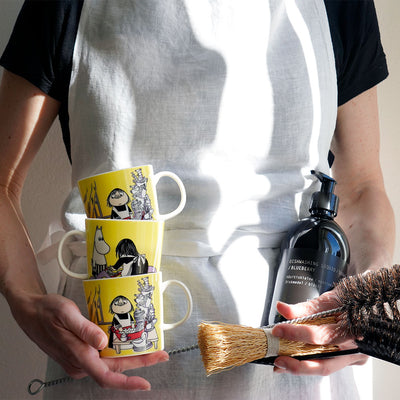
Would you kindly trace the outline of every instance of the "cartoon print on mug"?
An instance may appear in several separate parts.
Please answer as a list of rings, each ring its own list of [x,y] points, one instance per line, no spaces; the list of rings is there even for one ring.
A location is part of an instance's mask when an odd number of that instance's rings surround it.
[[[133,172],[131,173],[133,184],[131,187],[131,191],[133,198],[131,206],[134,211],[133,215],[133,219],[140,220],[149,220],[153,219],[153,209],[151,204],[151,200],[149,196],[147,186],[148,178],[143,175],[142,168],[138,168]]]
[[[97,270],[92,269],[92,274],[94,278],[104,278],[119,277],[144,274],[151,272],[157,272],[153,266],[149,267],[149,264],[145,254],[141,254],[139,253],[135,244],[130,238],[125,238],[120,240],[115,249],[115,253],[117,257],[117,260],[115,264],[102,266]],[[95,247],[98,242],[95,237],[93,250],[99,256]],[[108,246],[103,237],[102,239],[104,244]],[[106,261],[105,256],[103,256],[105,261]],[[97,229],[95,235],[98,232]]]
[[[144,352],[154,347],[156,350],[158,346],[158,335],[156,329],[157,318],[155,309],[152,300],[154,290],[154,286],[149,284],[149,278],[145,277],[140,281],[138,281],[138,293],[134,293],[136,307],[135,310],[129,298],[123,295],[116,296],[111,302],[109,308],[109,312],[112,316],[112,320],[108,329],[109,339],[108,347],[116,351],[117,354],[121,354],[121,350],[131,350],[134,352]],[[99,311],[102,307],[102,301],[99,288],[96,290],[97,296],[93,296],[91,307],[94,313],[99,314]],[[108,323],[102,320],[102,326]]]
[[[94,235],[93,245],[93,249],[91,261],[92,269],[92,275],[96,278],[100,274],[107,270],[108,266],[107,265],[107,261],[105,255],[109,253],[110,247],[104,239],[103,233],[102,231],[102,227],[96,226],[96,229]]]
[[[114,188],[109,194],[107,198],[107,205],[112,209],[110,219],[132,219],[132,211],[128,204],[130,200],[129,196],[124,190],[119,188]]]
[[[109,347],[113,349],[113,343],[114,333],[119,332],[120,341],[124,342],[128,340],[126,333],[126,328],[133,329],[134,325],[134,318],[131,313],[133,309],[132,303],[125,296],[121,296],[121,295],[114,298],[111,303],[109,308],[109,312],[113,315],[113,317],[109,331]]]
[[[60,268],[67,275],[77,279],[83,279],[124,277],[149,273],[156,273],[160,268],[164,230],[164,221],[153,221],[94,219],[86,218],[85,223],[85,231],[73,230],[66,232],[60,241],[57,252],[57,257]],[[85,241],[87,270],[85,273],[72,271],[70,260],[66,263],[63,257],[71,251],[68,247],[72,237],[74,241]]]
[[[145,329],[147,333],[147,341],[153,344],[155,349],[159,348],[158,347],[158,335],[156,331],[155,325],[157,322],[156,314],[154,306],[152,302],[152,298],[154,290],[154,286],[149,285],[149,277],[142,278],[142,282],[138,281],[139,289],[139,294],[135,295],[135,302],[137,306],[137,310],[144,314],[144,319],[146,323]]]
[[[103,330],[108,339],[108,345],[100,351],[100,356],[108,358],[134,356],[153,352],[164,349],[164,332],[171,330],[179,326],[189,318],[192,312],[193,306],[192,298],[189,290],[184,283],[177,280],[171,280],[163,281],[161,272],[143,275],[127,276],[118,278],[100,279],[85,279],[83,283],[89,319]],[[165,291],[171,286],[180,286],[186,298],[186,312],[183,318],[179,311],[176,316],[177,321],[165,323],[163,315],[163,298]]]
[[[126,296],[119,295],[112,300],[109,310],[113,317],[109,331],[109,348],[115,350],[117,354],[120,354],[121,350],[132,350],[138,352],[145,351],[151,348],[151,343],[149,346],[146,339],[148,334],[145,331],[145,322],[138,320],[135,322],[137,315],[136,310],[134,313],[135,317],[132,316],[133,306],[130,300]]]
[[[83,202],[87,218],[118,219],[149,220],[166,220],[174,217],[182,211],[186,203],[186,192],[182,181],[177,175],[169,171],[162,171],[154,173],[152,165],[144,165],[135,167],[101,173],[78,180],[79,191]],[[180,200],[178,206],[174,209],[164,214],[160,213],[158,208],[157,191],[157,185],[160,179],[167,179],[176,183]]]
[[[104,218],[99,198],[97,191],[97,185],[95,181],[90,183],[82,194],[82,200],[87,210],[87,214],[94,218]]]
[[[124,276],[145,274],[148,272],[149,266],[145,254],[140,254],[137,249],[135,244],[132,240],[128,238],[124,238],[118,243],[116,247],[115,252],[118,258],[117,262],[112,266],[110,268],[113,274],[120,276]]]

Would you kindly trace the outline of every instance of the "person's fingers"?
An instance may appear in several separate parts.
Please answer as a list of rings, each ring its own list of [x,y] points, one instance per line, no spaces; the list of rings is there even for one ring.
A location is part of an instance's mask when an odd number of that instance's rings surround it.
[[[278,373],[290,373],[294,375],[312,375],[327,376],[347,366],[354,365],[363,365],[368,360],[368,356],[361,354],[351,354],[353,355],[338,356],[330,359],[318,360],[310,360],[300,361],[290,357],[284,356],[277,358],[274,363],[274,371]]]
[[[58,295],[50,294],[37,300],[37,304],[35,308],[37,315],[37,322],[36,326],[30,325],[30,330],[35,329],[35,332],[31,332],[40,342],[42,337],[48,336],[47,342],[51,339],[55,341],[63,339],[71,334],[84,342],[89,344],[97,349],[103,349],[107,344],[107,335],[102,329],[85,318],[81,313],[75,303]]]
[[[316,326],[287,324],[277,324],[272,330],[272,334],[277,337],[292,341],[296,341],[308,343],[313,343],[322,345],[331,344],[339,344],[352,338],[343,335],[336,324],[329,324]]]
[[[161,362],[165,362],[169,360],[169,356],[167,352],[163,351],[158,351],[156,352],[147,354],[143,356],[126,357],[114,358],[105,358],[103,359],[110,369],[116,372],[121,372],[129,370],[138,368],[151,366]]]
[[[60,364],[68,375],[75,379],[79,379],[89,375],[102,387],[124,390],[150,390],[150,384],[144,378],[126,375],[121,372],[131,369],[148,366],[168,360],[168,354],[162,351],[144,355],[131,357],[121,357],[113,359],[100,358],[99,350],[107,346],[108,341],[107,336],[102,329],[83,317],[75,303],[58,295],[47,295],[37,299],[37,303],[34,309],[37,315],[36,323],[29,325],[28,333],[44,351]]]
[[[101,387],[106,388],[124,390],[150,390],[150,383],[143,378],[135,376],[128,376],[121,373],[124,371],[130,369],[148,366],[168,360],[168,354],[162,351],[149,354],[132,357],[124,357],[113,359],[104,359],[96,360],[91,357],[82,360],[82,367]]]
[[[79,338],[84,342],[97,349],[100,350],[104,349],[107,346],[108,340],[106,333],[99,327],[95,324],[86,319],[78,310],[71,310],[71,312],[68,312],[67,308],[72,306],[69,304],[64,308],[63,319],[63,323],[65,327]]]
[[[314,314],[319,312],[324,311],[335,309],[338,305],[336,296],[334,291],[330,291],[325,293],[318,297],[309,301],[295,304],[289,304],[278,301],[277,306],[277,311],[285,318],[289,320],[305,316]]]
[[[313,314],[314,309],[311,306],[308,302],[293,304],[289,304],[281,302],[278,302],[276,307],[278,312],[285,318],[289,320],[297,318],[301,316]]]

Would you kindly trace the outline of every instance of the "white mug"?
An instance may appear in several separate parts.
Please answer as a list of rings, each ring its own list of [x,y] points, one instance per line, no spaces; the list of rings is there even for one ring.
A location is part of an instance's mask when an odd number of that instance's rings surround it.
[[[164,332],[176,328],[185,322],[190,316],[192,312],[192,298],[189,290],[184,283],[177,280],[170,280],[162,282],[162,273],[149,274],[109,279],[92,279],[83,281],[86,299],[90,320],[101,328],[109,337],[108,346],[99,352],[101,357],[119,357],[141,355],[164,349]],[[163,314],[163,294],[171,285],[176,285],[182,289],[185,295],[187,304],[185,316],[175,322],[165,324]]]
[[[145,165],[136,167],[119,170],[96,175],[78,181],[78,186],[88,219],[89,218],[129,219],[142,220],[166,220],[174,217],[182,211],[186,202],[186,192],[183,183],[177,175],[169,171],[162,171],[154,174],[152,165]],[[158,204],[156,187],[161,178],[167,177],[175,181],[180,191],[180,201],[176,209],[166,214],[160,214]]]
[[[73,230],[65,233],[58,246],[58,262],[61,269],[65,274],[77,279],[104,278],[127,276],[159,271],[161,259],[164,230],[164,221],[148,220],[150,221],[124,220],[93,219],[87,218],[85,222],[86,231]],[[87,266],[87,273],[73,272],[64,260],[65,252],[70,238],[77,236],[86,241]]]

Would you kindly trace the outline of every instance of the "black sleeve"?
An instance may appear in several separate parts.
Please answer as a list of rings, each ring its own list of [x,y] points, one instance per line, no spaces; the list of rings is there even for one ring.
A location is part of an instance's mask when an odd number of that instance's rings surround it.
[[[0,64],[6,69],[26,79],[45,93],[62,102],[67,98],[71,69],[73,51],[83,0],[25,0],[16,22],[8,44],[0,60]]]
[[[353,98],[376,85],[388,76],[388,70],[385,55],[382,46],[376,12],[373,0],[325,0],[325,4],[329,21],[335,57],[338,83],[338,105],[342,105]]]

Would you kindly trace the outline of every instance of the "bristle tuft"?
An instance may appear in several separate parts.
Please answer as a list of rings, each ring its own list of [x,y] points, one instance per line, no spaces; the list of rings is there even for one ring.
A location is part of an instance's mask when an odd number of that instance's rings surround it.
[[[266,356],[268,348],[268,340],[265,331],[261,328],[255,328],[238,325],[222,323],[210,323],[204,322],[199,325],[198,336],[198,342],[203,362],[207,375],[213,374],[263,358]],[[318,354],[328,352],[337,351],[338,347],[334,345],[317,345],[279,339],[279,355],[293,356]]]
[[[338,351],[339,347],[335,345],[324,345],[310,344],[301,342],[293,341],[289,341],[281,338],[280,342],[279,355],[295,356],[310,355]]]
[[[345,334],[349,334],[356,337],[362,337],[369,320],[377,317],[384,321],[396,321],[400,322],[400,312],[398,306],[400,298],[400,266],[396,265],[391,268],[382,268],[376,271],[372,271],[342,279],[336,287],[338,303],[344,307],[344,311],[339,318],[339,329]]]
[[[204,366],[208,375],[238,366],[265,357],[267,350],[267,342],[265,334],[263,330],[258,328],[252,328],[239,325],[220,323],[208,323],[204,322],[199,325],[198,336],[198,342],[203,361]]]
[[[368,326],[364,327],[364,337],[356,341],[357,344],[361,352],[380,359],[394,363],[398,365],[400,364],[400,327],[398,323],[383,321],[380,319],[371,319]]]

